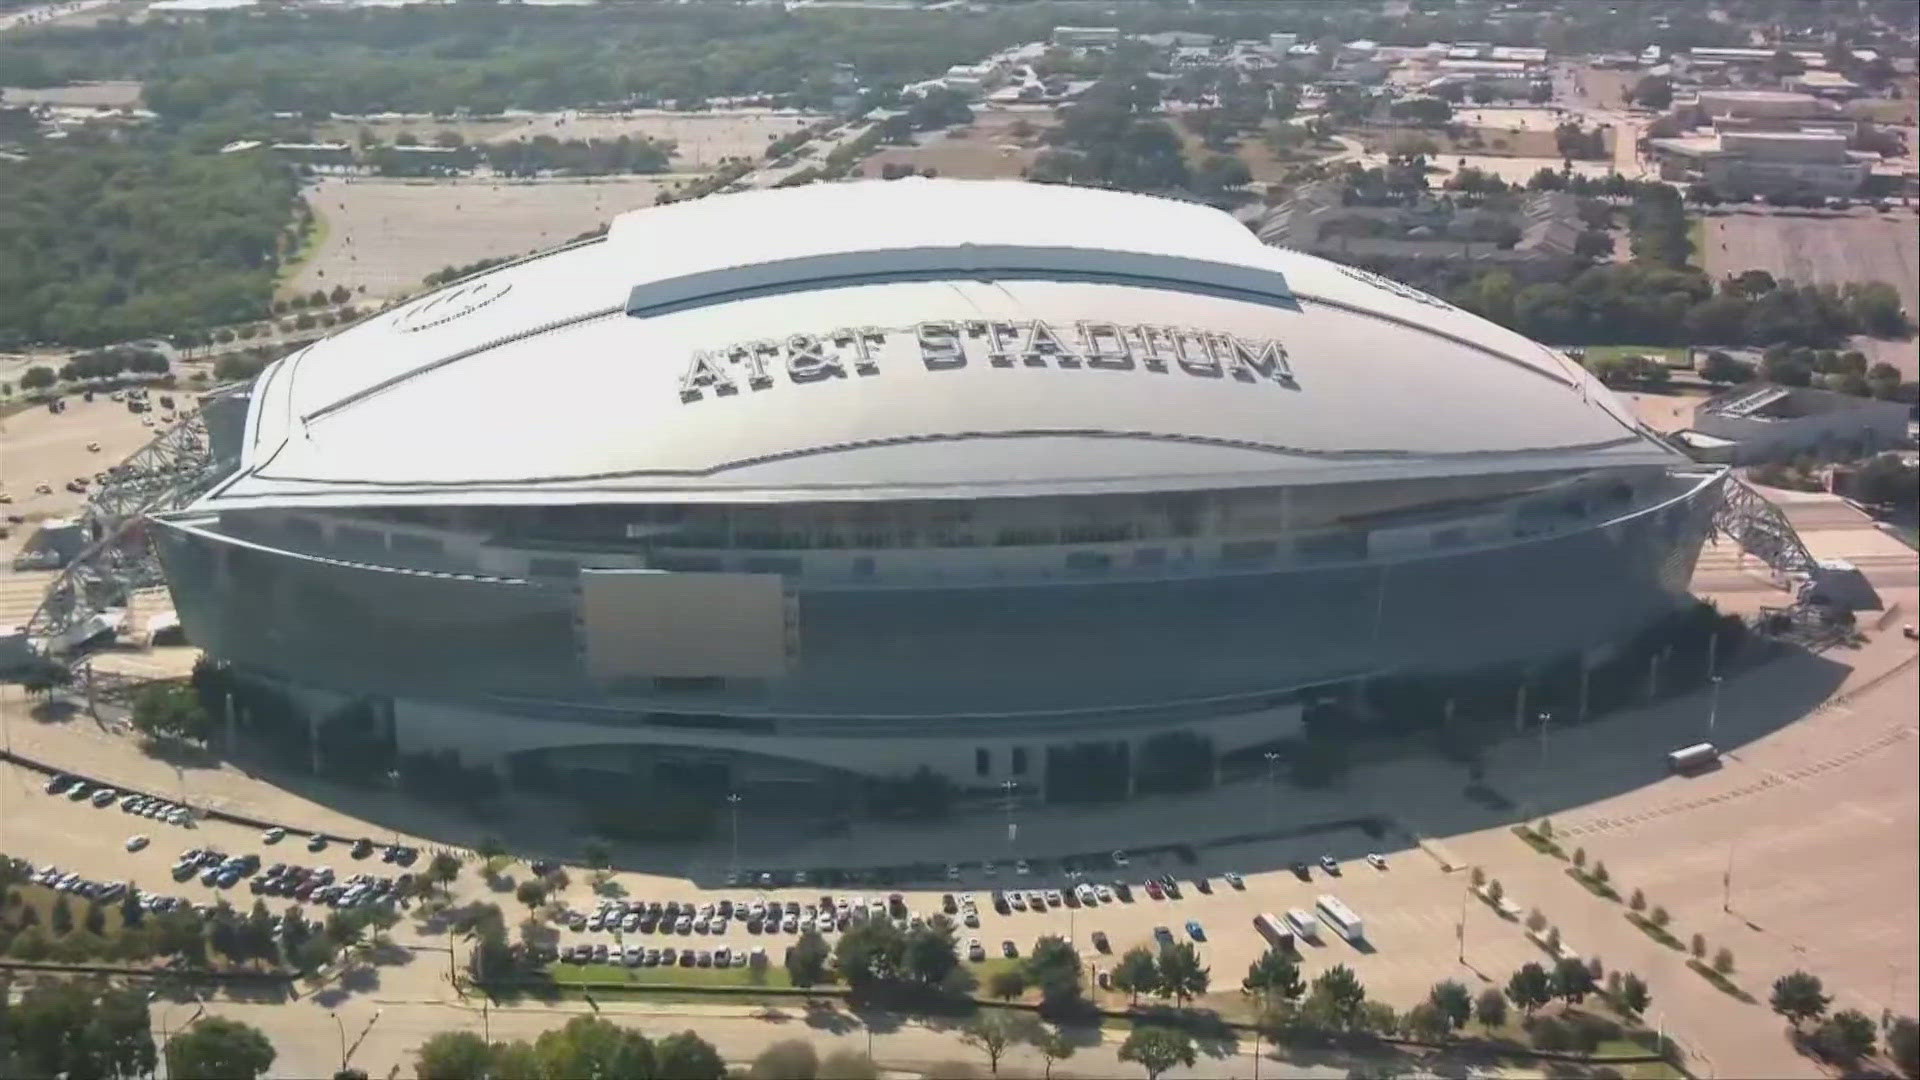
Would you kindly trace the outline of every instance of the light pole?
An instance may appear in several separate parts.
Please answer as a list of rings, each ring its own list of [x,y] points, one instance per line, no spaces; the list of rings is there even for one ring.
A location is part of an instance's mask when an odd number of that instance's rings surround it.
[[[1730,840],[1728,847],[1727,864],[1723,876],[1723,913],[1731,913],[1730,901],[1731,883],[1731,874],[1733,866],[1734,846]]]
[[[1716,724],[1718,703],[1722,681],[1722,677],[1714,674],[1710,679],[1710,705],[1708,715],[1708,731],[1710,735],[1714,731]]]
[[[343,1023],[336,1013],[330,1010],[328,1014],[335,1022],[338,1033],[341,1059],[340,1069],[344,1072],[347,1067],[347,1053],[346,1040]]]
[[[1466,885],[1463,890],[1459,917],[1456,926],[1456,932],[1458,948],[1458,962],[1464,966],[1464,933],[1466,917],[1468,906],[1467,902],[1471,887]]]
[[[1013,817],[1015,792],[1019,786],[1017,782],[1012,780],[1005,780],[1001,785],[1006,794],[1006,801],[1005,808],[1007,824],[1007,838],[1009,854],[1009,859],[1013,859],[1015,847],[1016,828]]]
[[[1267,764],[1267,809],[1268,826],[1271,831],[1275,826],[1275,772],[1277,761],[1280,755],[1276,752],[1270,751],[1263,754]]]
[[[738,793],[731,793],[726,797],[730,808],[731,834],[731,845],[730,876],[736,880],[739,872],[738,845],[738,814],[741,797]]]

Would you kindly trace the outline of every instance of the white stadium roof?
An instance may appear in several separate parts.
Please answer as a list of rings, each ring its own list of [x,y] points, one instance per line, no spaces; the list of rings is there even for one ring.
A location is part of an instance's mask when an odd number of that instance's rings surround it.
[[[1433,298],[1322,259],[1266,247],[1228,215],[1199,205],[1096,190],[1021,183],[913,179],[817,185],[704,199],[622,214],[605,238],[525,260],[453,285],[362,322],[270,367],[257,381],[240,469],[202,505],[883,499],[1219,488],[1675,462],[1676,455],[1649,436],[1613,396],[1560,354]]]

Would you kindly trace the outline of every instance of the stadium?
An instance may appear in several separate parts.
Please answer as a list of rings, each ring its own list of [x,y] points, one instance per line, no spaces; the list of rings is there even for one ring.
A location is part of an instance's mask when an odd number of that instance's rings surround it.
[[[720,791],[931,771],[965,787],[1038,789],[1090,745],[1128,774],[1151,741],[1175,731],[1222,756],[1295,733],[1304,705],[1374,677],[1594,657],[1680,605],[1724,482],[1650,435],[1612,395],[1564,356],[1424,294],[1356,269],[1265,246],[1226,213],[1177,201],[1039,184],[913,180],[818,185],[710,198],[623,214],[603,236],[474,276],[369,319],[276,363],[205,418],[222,478],[150,524],[182,625],[193,642],[246,677],[281,687],[319,716],[346,703],[371,707],[400,752],[449,749],[510,771],[517,762],[709,782]]]

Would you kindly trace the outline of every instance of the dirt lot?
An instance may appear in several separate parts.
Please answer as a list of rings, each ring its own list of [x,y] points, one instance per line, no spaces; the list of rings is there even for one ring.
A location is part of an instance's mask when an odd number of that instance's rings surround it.
[[[1920,311],[1920,241],[1913,212],[1899,209],[1878,215],[1864,208],[1846,212],[1764,210],[1747,208],[1707,216],[1704,259],[1707,271],[1715,277],[1754,268],[1766,270],[1778,278],[1839,284],[1852,281],[1886,281],[1898,289],[1909,315]]]
[[[444,121],[423,115],[396,115],[340,119],[317,128],[318,138],[354,141],[363,128],[388,141],[406,132],[428,141],[441,131],[454,130],[469,142],[500,142],[546,135],[562,139],[613,139],[622,135],[671,140],[677,144],[675,167],[686,169],[709,169],[724,157],[739,156],[761,157],[771,139],[823,118],[819,115],[780,110],[736,110],[689,113],[658,110],[637,110],[620,113],[585,113],[574,111],[533,114],[511,114],[497,118]]]
[[[621,212],[653,205],[658,192],[685,178],[656,176],[508,183],[489,181],[411,181],[356,178],[325,178],[307,190],[306,198],[324,220],[326,233],[317,252],[284,284],[287,290],[304,292],[341,284],[365,288],[368,296],[389,297],[417,290],[426,275],[448,265],[462,265],[485,258],[517,255],[553,246],[603,224]]]
[[[1368,129],[1362,138],[1370,150],[1385,152],[1402,138],[1426,138],[1439,146],[1440,157],[1447,158],[1462,154],[1502,158],[1528,158],[1550,160],[1557,167],[1562,160],[1552,124],[1543,129],[1535,125],[1532,113],[1518,113],[1519,119],[1509,119],[1499,112],[1488,115],[1493,122],[1485,125],[1468,127],[1464,138],[1454,138],[1444,131],[1410,126]],[[1604,134],[1610,153],[1613,134],[1609,131]],[[1585,164],[1604,165],[1604,162],[1575,161],[1576,167]]]
[[[980,110],[971,125],[932,136],[918,146],[885,148],[864,162],[865,175],[878,178],[883,165],[905,163],[918,170],[934,168],[939,176],[963,179],[1017,178],[1042,150],[1035,136],[1020,138],[1013,131],[1022,121],[1039,130],[1051,122],[1047,113]]]

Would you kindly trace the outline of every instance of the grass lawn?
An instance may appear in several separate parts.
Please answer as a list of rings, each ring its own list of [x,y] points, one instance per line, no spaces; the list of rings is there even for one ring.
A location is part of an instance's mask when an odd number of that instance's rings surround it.
[[[1608,1066],[1628,1080],[1684,1080],[1685,1074],[1667,1062],[1650,1062]],[[1640,1054],[1648,1052],[1648,1047],[1628,1039],[1603,1040],[1594,1050],[1595,1056]]]
[[[309,260],[322,249],[331,229],[327,217],[315,206],[312,211],[313,215],[313,224],[275,274],[274,288],[277,299],[292,294],[289,285]]]
[[[45,886],[27,882],[14,886],[21,898],[23,907],[35,909],[39,920],[38,924],[50,938],[54,936],[52,925],[52,911],[59,897],[66,895],[75,928],[83,928],[85,915],[90,902],[85,898],[61,893]],[[109,937],[118,932],[122,925],[121,902],[117,900],[102,906],[105,922],[103,936]],[[22,908],[12,908],[1,917],[9,926],[20,927]]]
[[[1697,266],[1705,266],[1706,234],[1706,221],[1703,215],[1696,214],[1689,217],[1688,238],[1691,244],[1693,256],[1692,263]]]
[[[792,984],[784,965],[770,965],[758,973],[751,967],[704,968],[672,966],[630,968],[608,964],[562,965],[549,967],[549,973],[558,986],[599,983],[628,983],[638,987],[705,987],[709,986],[791,988]]]

